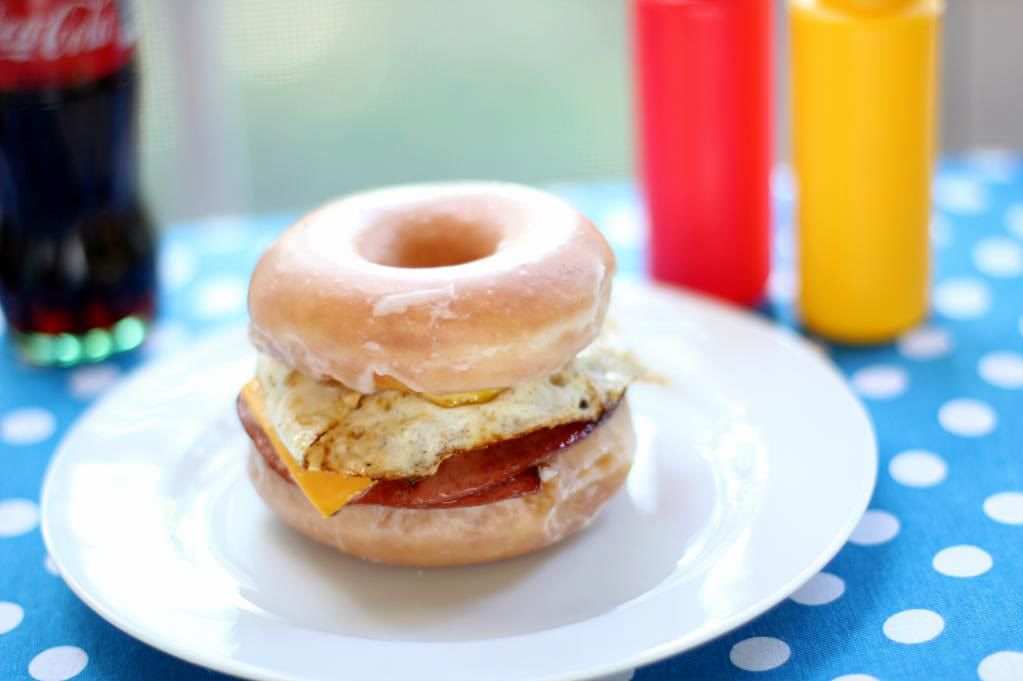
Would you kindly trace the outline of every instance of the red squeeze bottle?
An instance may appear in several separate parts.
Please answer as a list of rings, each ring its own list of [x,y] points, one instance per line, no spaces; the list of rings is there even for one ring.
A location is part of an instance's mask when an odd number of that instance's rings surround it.
[[[654,279],[689,287],[741,304],[754,305],[762,299],[769,269],[771,86],[771,3],[767,0],[632,0],[639,136],[640,166],[650,231],[650,267]]]

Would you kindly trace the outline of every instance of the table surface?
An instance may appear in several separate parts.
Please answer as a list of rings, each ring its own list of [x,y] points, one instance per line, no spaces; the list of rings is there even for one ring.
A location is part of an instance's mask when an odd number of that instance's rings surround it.
[[[933,314],[927,322],[889,346],[863,349],[822,344],[868,407],[878,435],[881,466],[877,488],[866,515],[836,559],[792,597],[753,622],[701,648],[634,672],[639,681],[679,679],[975,679],[1005,681],[1023,680],[1023,155],[980,152],[942,162],[935,181]],[[176,349],[201,334],[243,320],[246,280],[257,256],[291,216],[207,220],[166,231],[161,250],[162,313],[146,346],[133,355],[70,370],[41,370],[18,365],[7,346],[0,354],[0,679],[207,679],[222,676],[174,659],[126,636],[96,616],[65,587],[48,559],[38,529],[38,501],[44,470],[59,440],[86,406],[130,369]],[[634,191],[628,183],[566,185],[553,188],[593,218],[615,247],[624,276],[642,276],[643,231]],[[775,265],[763,314],[795,326],[792,218],[795,197],[791,178],[783,169],[775,174]]]

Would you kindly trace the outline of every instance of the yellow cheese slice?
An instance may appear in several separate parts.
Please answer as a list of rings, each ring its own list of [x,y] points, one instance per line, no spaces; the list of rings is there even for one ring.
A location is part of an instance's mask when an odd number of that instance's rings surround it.
[[[261,388],[259,381],[254,379],[243,387],[242,395],[252,415],[266,434],[280,459],[284,462],[292,478],[312,504],[325,517],[331,516],[358,495],[372,486],[374,482],[371,478],[358,476],[348,476],[328,471],[307,470],[301,467],[280,439],[268,418]]]
[[[506,389],[502,388],[483,389],[478,391],[438,394],[426,392],[416,392],[400,381],[389,376],[382,376],[378,374],[374,374],[377,385],[381,390],[412,394],[443,408],[451,408],[470,405],[482,404],[492,401]]]
[[[462,406],[487,403],[493,400],[505,390],[501,388],[489,389],[473,392],[453,393],[437,395],[423,392],[417,394],[422,398],[427,400],[438,406],[446,408],[452,408]]]

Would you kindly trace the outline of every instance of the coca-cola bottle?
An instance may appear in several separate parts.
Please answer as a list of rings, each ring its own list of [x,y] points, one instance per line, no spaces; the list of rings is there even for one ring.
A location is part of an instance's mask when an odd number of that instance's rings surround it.
[[[0,0],[0,301],[19,354],[31,363],[66,365],[98,360],[139,345],[155,309],[155,247],[153,229],[139,194],[137,160],[137,84],[134,23],[126,0]]]

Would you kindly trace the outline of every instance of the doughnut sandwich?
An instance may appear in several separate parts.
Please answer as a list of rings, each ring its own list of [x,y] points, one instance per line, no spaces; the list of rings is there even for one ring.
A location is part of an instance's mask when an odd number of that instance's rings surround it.
[[[242,388],[236,403],[240,420],[249,439],[248,470],[254,487],[269,508],[294,529],[323,544],[366,560],[421,567],[472,564],[508,558],[552,545],[587,526],[623,484],[632,464],[635,440],[626,391],[642,369],[603,329],[616,263],[607,242],[585,216],[561,199],[528,187],[502,183],[447,183],[394,187],[348,196],[309,213],[291,226],[261,255],[249,287],[250,337],[258,356],[254,378]]]

